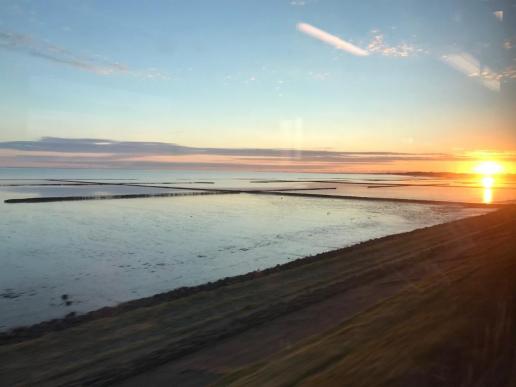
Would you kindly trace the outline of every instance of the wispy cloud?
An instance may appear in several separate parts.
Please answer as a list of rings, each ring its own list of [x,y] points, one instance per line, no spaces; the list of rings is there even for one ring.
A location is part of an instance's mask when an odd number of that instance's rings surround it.
[[[320,29],[309,24],[305,23],[297,23],[297,29],[301,32],[311,37],[321,41],[334,47],[339,50],[345,51],[353,55],[358,56],[366,56],[370,54],[367,51],[357,46],[338,37]]]
[[[311,3],[315,3],[318,1],[316,0],[290,0],[289,3],[292,6],[298,7],[302,7]]]
[[[290,157],[295,154],[295,157],[338,157],[342,158],[351,157],[369,157],[386,156],[399,158],[404,157],[414,157],[413,153],[387,152],[348,152],[321,150],[308,150],[273,148],[214,148],[190,147],[172,143],[156,142],[124,141],[117,141],[105,139],[75,139],[51,137],[45,137],[36,141],[22,141],[0,142],[0,149],[7,149],[23,151],[37,151],[71,153],[77,153],[122,154],[143,156],[148,155],[197,155],[202,154],[232,156],[286,157]]]
[[[508,66],[507,68],[503,70],[500,74],[502,79],[516,79],[516,66]]]
[[[404,42],[394,46],[389,45],[385,43],[384,35],[376,30],[372,30],[373,35],[372,39],[368,45],[367,50],[371,53],[379,54],[384,56],[397,57],[407,57],[412,56],[418,54],[426,53],[427,52],[423,49],[415,46],[415,45]]]
[[[132,69],[125,65],[117,62],[110,61],[99,56],[90,57],[92,56],[79,55],[64,48],[42,40],[39,40],[31,36],[12,32],[4,32],[0,31],[0,49],[15,51],[56,63],[66,65],[84,71],[104,76],[113,75],[122,75],[145,79],[154,79],[167,80],[171,78],[164,73],[152,68],[141,70]]]
[[[489,66],[481,64],[479,60],[470,54],[465,52],[442,55],[441,60],[448,65],[468,77],[476,79],[485,87],[493,91],[500,91],[500,84],[503,79],[516,79],[516,69],[514,66],[510,66],[501,71],[494,71]]]
[[[328,72],[314,72],[310,71],[308,74],[310,79],[320,81],[324,81],[328,80],[331,76],[332,75]]]
[[[470,55],[466,53],[460,53],[456,54],[442,55],[442,60],[447,64],[453,68],[467,76],[475,76],[479,71],[480,65],[477,59]]]

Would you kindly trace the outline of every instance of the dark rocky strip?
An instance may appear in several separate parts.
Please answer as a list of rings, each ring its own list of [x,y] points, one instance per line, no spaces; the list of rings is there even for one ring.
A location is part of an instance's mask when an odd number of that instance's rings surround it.
[[[8,199],[3,202],[9,204],[30,203],[45,203],[52,202],[75,201],[98,200],[128,199],[146,198],[167,197],[190,196],[212,195],[217,194],[227,194],[232,192],[209,191],[209,192],[170,193],[148,194],[132,194],[112,195],[90,196],[78,196],[56,197],[40,197],[30,198]]]
[[[51,186],[61,186],[59,187],[68,186],[88,186],[97,185],[97,183],[35,183],[27,184],[29,183],[25,184],[0,184],[0,187],[30,187]]]
[[[313,194],[308,194],[297,192],[284,192],[285,190],[279,190],[275,191],[258,191],[253,193],[262,194],[290,196],[295,196],[315,198],[343,199],[350,200],[380,201],[403,203],[422,204],[445,205],[453,205],[462,206],[470,208],[496,208],[505,206],[508,204],[498,203],[492,203],[488,204],[482,203],[457,202],[449,201],[437,201],[431,200],[409,199],[374,197],[355,196],[335,195]],[[305,191],[302,189],[297,189],[294,191]]]

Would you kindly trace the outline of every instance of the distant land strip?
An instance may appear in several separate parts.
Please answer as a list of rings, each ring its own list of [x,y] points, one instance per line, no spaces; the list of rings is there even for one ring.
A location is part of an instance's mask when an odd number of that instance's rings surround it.
[[[250,183],[280,183],[278,182],[287,183],[316,183],[335,184],[368,186],[366,187],[369,188],[402,187],[433,187],[456,188],[474,188],[476,189],[481,188],[485,188],[481,185],[454,184],[438,183],[425,183],[421,184],[415,183],[390,183],[387,181],[383,181],[379,183],[373,182],[373,179],[369,179],[368,182],[359,182],[343,180],[268,180],[253,181]],[[496,189],[514,189],[513,187],[505,186],[497,186]]]

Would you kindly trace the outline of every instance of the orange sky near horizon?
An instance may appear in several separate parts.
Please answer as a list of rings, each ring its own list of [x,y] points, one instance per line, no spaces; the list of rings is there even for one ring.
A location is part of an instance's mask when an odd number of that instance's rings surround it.
[[[326,156],[323,150],[319,158],[311,158],[294,150],[286,150],[280,156],[267,156],[212,154],[208,151],[194,151],[190,154],[159,154],[155,155],[133,154],[120,154],[112,153],[107,150],[103,152],[86,152],[32,151],[8,149],[0,149],[0,166],[5,167],[90,168],[121,168],[197,169],[253,170],[262,171],[319,172],[325,173],[368,172],[442,172],[478,174],[476,169],[481,162],[494,162],[500,165],[502,174],[516,174],[515,152],[486,152],[484,151],[466,152],[440,156],[411,154],[392,157],[388,155],[386,160],[380,159],[385,156],[380,154],[372,156],[368,153],[358,153],[350,159]]]

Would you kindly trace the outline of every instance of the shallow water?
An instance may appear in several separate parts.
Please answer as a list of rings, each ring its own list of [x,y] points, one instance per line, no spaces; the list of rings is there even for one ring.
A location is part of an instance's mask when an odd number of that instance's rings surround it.
[[[50,183],[69,184],[69,181],[85,181],[107,183],[143,184],[154,188],[144,188],[121,186],[68,186],[10,187],[13,198],[48,196],[81,196],[79,189],[91,195],[157,193],[176,187],[187,189],[273,190],[296,189],[303,193],[383,198],[400,198],[404,199],[479,203],[516,202],[516,176],[496,177],[494,186],[488,190],[481,185],[481,176],[440,178],[434,177],[382,174],[338,174],[254,172],[156,170],[72,169],[44,169],[24,168],[18,169],[0,168],[0,190],[7,184],[46,184]],[[302,190],[325,187],[327,190],[307,191]],[[45,180],[43,179],[60,179],[60,182]],[[24,192],[25,196],[18,194]]]
[[[0,188],[0,265],[0,330],[62,316],[70,312],[84,312],[184,286],[195,285],[284,263],[290,260],[350,245],[362,241],[482,213],[486,209],[466,209],[459,206],[443,206],[342,200],[242,194],[183,197],[27,204],[4,204],[3,199],[26,196],[28,192],[17,192]]]
[[[418,185],[410,186],[382,186],[378,187],[369,185],[345,184],[332,185],[325,183],[324,185],[332,188],[314,191],[312,193],[320,195],[330,195],[381,198],[387,198],[413,200],[442,201],[461,203],[504,203],[516,200],[516,189],[499,187],[492,189],[488,189],[481,187],[455,187],[433,186],[422,186]],[[293,192],[304,193],[310,193],[310,192],[301,189]],[[314,184],[313,186],[322,187],[320,183]]]

